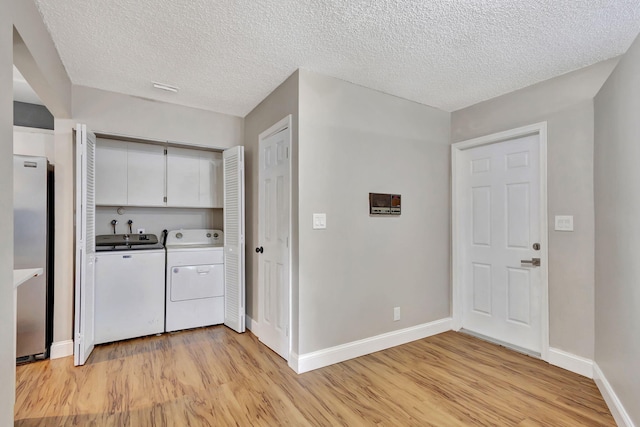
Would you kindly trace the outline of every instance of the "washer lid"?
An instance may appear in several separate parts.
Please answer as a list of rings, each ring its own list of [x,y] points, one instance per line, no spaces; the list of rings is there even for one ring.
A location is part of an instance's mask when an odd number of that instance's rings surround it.
[[[206,246],[223,246],[224,242],[224,236],[223,231],[214,229],[182,229],[178,230],[173,230],[168,233],[165,246],[189,246],[193,245]]]

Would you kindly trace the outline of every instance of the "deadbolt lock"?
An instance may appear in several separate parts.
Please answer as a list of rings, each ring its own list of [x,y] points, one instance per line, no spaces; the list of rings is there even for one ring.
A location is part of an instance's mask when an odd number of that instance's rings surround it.
[[[534,243],[532,246],[534,250],[539,251],[541,246],[540,245],[539,243]]]

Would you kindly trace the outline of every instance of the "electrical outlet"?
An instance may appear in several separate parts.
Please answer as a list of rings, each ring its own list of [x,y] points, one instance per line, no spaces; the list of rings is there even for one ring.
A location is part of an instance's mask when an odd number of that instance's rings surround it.
[[[138,228],[137,231],[138,234],[146,234],[145,231],[145,229],[143,228]]]
[[[400,307],[394,307],[393,316],[393,320],[395,321],[399,321],[401,317],[400,311]]]

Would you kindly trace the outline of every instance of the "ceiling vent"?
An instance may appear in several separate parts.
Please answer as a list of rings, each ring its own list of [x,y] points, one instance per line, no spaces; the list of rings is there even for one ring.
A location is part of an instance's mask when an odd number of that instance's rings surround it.
[[[157,89],[170,92],[177,93],[179,89],[178,87],[162,83],[154,82],[152,82],[153,87]]]

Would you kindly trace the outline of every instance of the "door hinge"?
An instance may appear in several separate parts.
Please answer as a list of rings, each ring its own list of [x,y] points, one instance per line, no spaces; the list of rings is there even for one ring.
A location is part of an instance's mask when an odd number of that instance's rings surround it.
[[[163,202],[165,202],[166,204],[167,200],[167,197],[165,197],[167,196],[163,197]]]
[[[167,155],[168,154],[168,150],[166,149],[164,149],[164,155]]]

